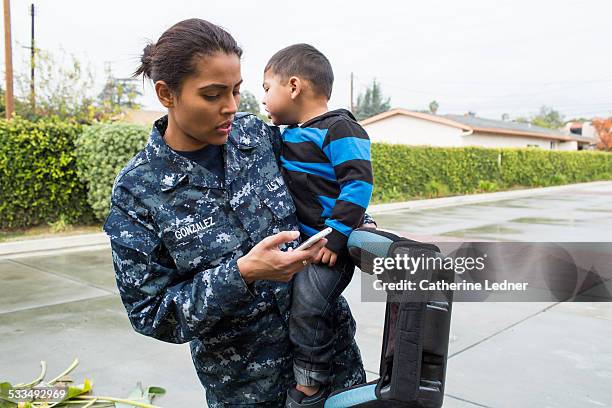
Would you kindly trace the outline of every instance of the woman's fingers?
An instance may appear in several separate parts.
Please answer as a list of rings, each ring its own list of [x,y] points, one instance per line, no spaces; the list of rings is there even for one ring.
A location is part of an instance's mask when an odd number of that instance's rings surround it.
[[[301,261],[305,261],[308,263],[313,263],[317,256],[319,252],[327,243],[327,239],[323,238],[315,243],[314,245],[309,248],[305,250],[292,251],[291,253],[284,253],[291,256],[291,263],[297,262],[304,263]]]
[[[263,240],[261,242],[265,247],[270,248],[277,248],[279,245],[296,240],[300,235],[299,231],[283,231],[281,232],[267,237]]]
[[[283,252],[278,250],[278,246],[283,243],[293,241],[299,237],[299,232],[295,231],[286,231],[267,237],[258,244],[246,255],[240,259],[239,268],[243,276],[250,281],[264,279],[288,282],[295,273],[303,269],[305,265],[315,262],[319,254],[325,252],[322,250],[327,243],[327,239],[323,238],[306,250],[296,250]]]

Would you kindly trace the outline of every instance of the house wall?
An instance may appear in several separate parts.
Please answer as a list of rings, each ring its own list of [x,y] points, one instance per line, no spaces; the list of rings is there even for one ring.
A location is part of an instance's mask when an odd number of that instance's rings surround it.
[[[531,137],[498,135],[489,133],[484,133],[474,132],[472,135],[464,136],[462,145],[467,146],[476,146],[496,148],[507,147],[534,147],[536,146],[541,149],[550,150],[552,141],[553,145],[552,149],[556,149],[556,145],[558,142],[548,139]]]
[[[363,126],[369,135],[372,142],[383,142],[396,144],[417,145],[425,145],[443,147],[476,146],[495,148],[530,147],[535,147],[546,150],[577,150],[577,142],[562,142],[545,138],[518,136],[512,136],[499,134],[475,132],[470,135],[464,135],[465,131],[461,129],[423,119],[398,114]]]
[[[462,130],[457,128],[403,115],[395,115],[376,122],[363,126],[368,133],[372,142],[383,142],[396,144],[419,145],[426,145],[443,147],[456,146],[461,146],[461,136]]]
[[[576,141],[569,141],[567,142],[559,142],[558,146],[558,150],[561,150],[574,151],[578,150],[578,142]]]

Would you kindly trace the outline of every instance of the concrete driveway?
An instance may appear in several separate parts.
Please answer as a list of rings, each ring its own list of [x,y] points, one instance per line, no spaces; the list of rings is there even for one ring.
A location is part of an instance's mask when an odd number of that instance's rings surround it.
[[[137,381],[167,388],[167,394],[156,403],[165,407],[205,407],[204,391],[195,374],[187,345],[168,344],[139,335],[132,330],[116,290],[109,249],[58,251],[41,256],[24,254],[0,258],[0,379],[15,383],[30,381],[39,373],[39,360],[46,360],[49,367],[48,379],[60,372],[77,356],[81,363],[72,375],[79,382],[86,376],[93,379],[95,393],[102,395],[127,396]],[[445,407],[612,407],[612,303],[455,303],[452,321]],[[381,227],[418,234],[525,241],[581,240],[585,241],[610,240],[612,228],[612,182],[593,185],[576,186],[563,192],[427,210],[385,212],[375,215]],[[377,378],[383,320],[384,304],[360,302],[360,275],[356,276],[345,293],[358,323],[358,337],[369,378]]]

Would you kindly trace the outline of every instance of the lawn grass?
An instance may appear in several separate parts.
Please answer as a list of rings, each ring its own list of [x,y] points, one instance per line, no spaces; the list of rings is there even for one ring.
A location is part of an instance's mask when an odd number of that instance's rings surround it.
[[[60,228],[56,226],[46,225],[22,229],[8,230],[0,230],[0,243],[32,239],[48,238],[66,236],[88,233],[93,233],[102,232],[102,226],[98,224],[94,225],[67,225]]]

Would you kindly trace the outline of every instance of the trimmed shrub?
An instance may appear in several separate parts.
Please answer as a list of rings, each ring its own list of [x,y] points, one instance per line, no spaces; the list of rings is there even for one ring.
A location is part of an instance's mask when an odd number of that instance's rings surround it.
[[[93,219],[91,210],[86,200],[87,186],[79,181],[77,176],[76,159],[74,148],[75,141],[82,128],[79,124],[67,123],[56,118],[51,118],[32,122],[16,117],[9,121],[0,119],[0,229],[11,229],[45,224],[62,220],[69,223],[89,223]]]
[[[612,179],[612,154],[604,152],[590,151],[568,151],[538,150],[530,148],[492,148],[470,147],[445,148],[421,146],[410,146],[380,143],[372,143],[372,161],[375,179],[372,202],[385,202],[450,195],[454,195],[503,190],[519,187],[536,187]]]
[[[10,121],[0,120],[0,229],[11,229],[46,224],[61,225],[102,221],[108,212],[112,187],[116,175],[146,143],[150,129],[139,125],[116,123],[97,124],[87,127],[53,118],[32,122],[17,117]],[[517,187],[547,186],[598,180],[612,180],[612,153],[589,151],[574,152],[530,149],[495,149],[474,147],[444,148],[373,143],[372,158],[375,180],[372,202],[384,202],[511,189]]]
[[[119,172],[135,154],[145,146],[150,130],[142,125],[117,123],[98,124],[87,127],[77,140],[77,159],[79,174],[82,181],[88,185],[87,200],[97,219],[103,221],[107,215],[110,207],[110,198],[114,180]]]

